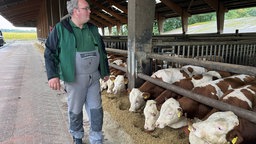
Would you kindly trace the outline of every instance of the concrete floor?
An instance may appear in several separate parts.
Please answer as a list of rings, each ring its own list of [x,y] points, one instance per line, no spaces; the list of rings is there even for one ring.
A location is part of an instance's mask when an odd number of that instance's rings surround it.
[[[36,41],[12,41],[0,48],[0,103],[0,144],[72,144],[72,139],[68,131],[68,127],[66,97],[67,97],[65,93],[51,90],[48,86],[44,65],[43,53],[35,45]],[[104,138],[104,144],[128,143],[132,143],[132,140],[127,141],[123,141],[124,137],[129,137],[111,118],[111,117],[106,111],[104,114],[104,124],[103,128]],[[88,143],[88,133],[89,125],[86,116],[84,119],[85,135],[83,142]]]

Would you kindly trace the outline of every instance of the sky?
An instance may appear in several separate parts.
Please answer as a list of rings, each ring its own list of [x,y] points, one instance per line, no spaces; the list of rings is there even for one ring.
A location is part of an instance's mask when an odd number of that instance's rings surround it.
[[[0,29],[9,29],[16,28],[11,24],[13,23],[11,23],[2,16],[0,14]]]
[[[20,29],[27,30],[34,29],[36,28],[26,27],[17,27],[13,26],[13,24],[7,20],[2,16],[0,14],[0,29]]]

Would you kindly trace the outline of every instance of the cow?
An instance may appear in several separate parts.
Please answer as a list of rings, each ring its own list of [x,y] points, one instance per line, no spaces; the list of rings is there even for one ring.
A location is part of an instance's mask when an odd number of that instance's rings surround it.
[[[115,79],[114,81],[113,94],[120,94],[122,92],[126,91],[126,86],[124,86],[128,83],[128,79],[123,75],[118,75]]]
[[[162,69],[157,71],[151,75],[152,78],[156,78],[160,79],[165,82],[168,83],[172,84],[173,83],[181,79],[183,79],[189,77],[189,75],[183,70],[178,69],[180,68],[170,68],[166,69]]]
[[[189,65],[184,65],[186,66],[182,66],[181,69],[182,70],[186,72],[189,76],[190,77],[194,76],[192,75],[202,74],[208,71],[207,69],[199,66]]]
[[[218,112],[214,113],[207,118],[206,120],[199,122],[194,123],[190,126],[189,130],[190,128],[189,140],[190,144],[198,144],[198,141],[194,141],[197,140],[203,141],[210,144],[227,144],[228,142],[226,139],[225,133],[227,133],[235,127],[239,125],[239,120],[237,116],[231,111],[226,111],[224,112]]]
[[[131,112],[135,112],[139,109],[145,105],[146,101],[144,100],[144,96],[142,96],[146,93],[141,92],[138,88],[134,88],[130,91],[129,96],[129,100],[131,104],[130,105],[129,111]]]
[[[108,85],[107,86],[107,81],[104,81],[104,80],[100,78],[99,82],[100,80],[100,86],[102,92],[104,90],[107,89]]]
[[[255,80],[255,77],[249,75],[241,74],[239,75],[235,75],[221,79],[216,80],[214,81],[203,83],[192,89],[192,92],[210,98],[218,100],[224,95],[224,93],[231,89],[237,88],[241,86],[245,85]],[[193,118],[196,117],[200,119],[204,118],[210,111],[212,108],[206,105],[198,103],[198,102],[187,97],[183,97],[179,99],[178,99],[184,112],[186,113],[189,118]]]
[[[255,144],[256,140],[256,124],[252,122],[242,118],[239,118],[239,125],[237,126],[226,134],[226,138],[228,142],[236,144]],[[256,106],[253,111],[256,112]]]
[[[117,65],[120,66],[123,62],[123,60],[119,59],[117,59],[112,62],[112,63]]]
[[[120,70],[110,67],[110,74],[115,76],[120,75],[125,75],[125,72],[124,71]]]
[[[156,127],[161,128],[165,128],[163,127],[168,126],[175,129],[180,128],[187,125],[187,118],[183,116],[183,111],[181,107],[179,102],[173,98],[168,98],[163,104],[160,111],[160,115],[156,122]],[[169,120],[173,120],[172,121],[170,124]]]
[[[189,66],[182,68],[185,69],[183,70],[181,70],[177,68],[161,69],[151,75],[152,78],[159,79],[167,83],[169,83],[171,84],[179,80],[186,78],[190,77],[189,76],[185,71],[184,70],[186,70],[186,71],[190,73],[191,71],[194,75],[195,74],[197,73],[195,72],[202,73],[203,70],[199,71],[199,67],[195,67],[198,69],[194,70],[192,65],[189,65]],[[147,96],[152,98],[150,99],[156,98],[159,94],[165,90],[164,88],[158,86],[147,81],[138,89],[142,92],[148,92],[146,93],[150,95]],[[133,100],[131,101],[130,102],[131,107],[133,107],[134,108],[135,102],[140,101],[142,100],[138,100],[136,99],[146,98],[144,97],[134,95],[137,94],[142,94],[140,93],[129,93],[129,100]],[[137,109],[131,109],[131,111],[135,112]],[[141,103],[139,104],[143,104],[145,103]],[[134,97],[132,98],[130,98],[130,97]],[[138,105],[138,103],[135,104]],[[200,68],[203,69],[205,68]],[[140,105],[139,107],[141,107]]]
[[[138,111],[141,108],[146,105],[145,104],[146,100],[153,99],[156,97],[165,90],[165,89],[152,83],[148,81],[146,81],[138,88],[133,88],[129,94],[129,97],[130,107],[129,111],[134,112]]]
[[[177,68],[171,68],[167,69],[163,69],[159,70],[151,75],[152,78],[158,79],[171,84],[177,81],[188,77],[188,74],[181,70]],[[153,99],[155,98],[166,89],[163,88],[158,86],[147,81],[138,89],[143,93],[144,92],[146,92],[148,94],[148,98],[145,99],[148,99],[150,96],[151,98],[149,99]],[[141,94],[139,93],[130,93],[129,96],[130,101],[131,100],[134,100],[130,102],[131,107],[135,107],[134,106],[136,101],[142,101],[137,99],[145,98],[146,97],[137,96],[134,94]],[[134,109],[131,111],[136,111],[136,109]],[[130,98],[130,97],[134,97],[132,98]],[[142,103],[140,104],[145,104],[143,103]],[[138,104],[137,102],[136,104]]]
[[[145,121],[144,128],[146,131],[153,131],[155,128],[155,123],[159,115],[159,111],[157,107],[156,102],[155,100],[148,100],[146,103],[146,105],[143,111],[145,117]]]
[[[107,93],[112,93],[113,91],[114,85],[115,75],[110,75],[109,78],[106,83],[107,83]]]
[[[247,144],[251,144],[255,143],[256,139],[255,134],[256,136],[256,124],[242,118],[238,118],[240,124],[236,126],[229,131],[226,131],[220,134],[218,131],[211,131],[204,133],[204,136],[198,135],[196,136],[206,141],[210,141],[214,143],[219,143],[220,140],[216,139],[212,140],[213,138],[211,137],[221,137],[221,138],[225,137],[225,140],[221,140],[223,141],[238,144],[242,143]],[[222,97],[221,101],[244,109],[251,110],[256,112],[256,81],[253,81],[253,82],[247,85],[234,89],[230,90]],[[207,117],[208,123],[209,121],[211,122],[212,125],[210,125],[206,128],[200,127],[196,127],[193,125],[201,125],[199,124],[193,124],[192,127],[194,132],[200,133],[202,131],[208,131],[203,129],[213,129],[217,130],[215,125],[223,126],[224,123],[230,123],[229,119],[224,119],[219,122],[214,121],[210,121]],[[213,109],[211,113],[206,116],[210,117],[214,114],[219,110]]]
[[[223,77],[230,76],[230,73],[226,72],[209,71],[207,72],[199,75],[195,75],[191,77],[177,81],[178,82],[173,83],[173,85],[179,86],[185,89],[190,90],[195,86],[201,83],[214,80]],[[160,95],[156,97],[155,101],[157,109],[160,110],[161,105],[168,99],[172,97],[173,98],[177,99],[179,95],[175,93],[170,90],[164,90]],[[144,110],[144,115],[146,111],[146,114],[151,116],[153,118],[149,119],[145,119],[145,126],[147,129],[145,130],[154,130],[155,122],[157,121],[152,121],[158,118],[158,115],[150,115],[152,113],[156,113],[156,110],[151,108],[152,107],[145,107]]]
[[[209,82],[215,80],[226,77],[230,76],[232,75],[228,72],[216,71],[209,71],[202,74],[195,75],[191,77],[183,79],[180,80],[173,83],[173,85],[178,86],[182,88],[187,90],[191,90],[199,85],[203,83]],[[176,93],[170,91],[170,90],[166,90],[169,92],[167,92],[160,94],[165,96],[165,99],[172,97],[174,97],[176,99],[180,97],[180,95]],[[163,96],[159,96],[157,98],[159,99]]]
[[[195,117],[201,119],[205,117],[211,110],[212,108],[187,97],[183,97],[181,98],[176,100],[180,105],[180,107],[175,107],[172,105],[167,105],[167,106],[170,111],[164,110],[162,111],[163,106],[162,106],[158,120],[156,122],[156,126],[160,128],[162,128],[165,126],[173,124],[180,121],[177,120],[179,119],[184,120],[183,116],[177,117],[179,116],[174,113],[177,113],[181,111],[189,118],[194,119]],[[254,80],[256,78],[255,77],[247,75],[242,74],[240,75],[236,75],[221,79],[216,80],[214,81],[203,83],[192,89],[192,92],[211,98],[215,99],[219,99],[228,89],[235,88],[244,85],[249,82]]]

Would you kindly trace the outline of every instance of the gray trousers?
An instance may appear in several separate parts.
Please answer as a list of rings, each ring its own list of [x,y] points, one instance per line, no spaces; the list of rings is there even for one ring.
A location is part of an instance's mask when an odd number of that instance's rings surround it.
[[[95,144],[102,143],[102,133],[103,115],[102,102],[100,90],[100,85],[99,81],[100,75],[98,71],[99,70],[97,70],[92,73],[82,72],[85,71],[80,69],[85,69],[78,63],[82,63],[83,60],[77,58],[77,65],[81,66],[77,66],[77,69],[76,78],[75,82],[71,82],[67,83],[67,81],[65,84],[68,95],[68,101],[69,123],[69,130],[73,137],[78,138],[83,138],[84,136],[83,121],[83,107],[85,104],[85,109],[87,113],[89,120],[90,126],[89,139],[91,144]],[[88,64],[86,70],[90,70],[95,69],[95,64],[93,60],[91,60],[89,67]]]

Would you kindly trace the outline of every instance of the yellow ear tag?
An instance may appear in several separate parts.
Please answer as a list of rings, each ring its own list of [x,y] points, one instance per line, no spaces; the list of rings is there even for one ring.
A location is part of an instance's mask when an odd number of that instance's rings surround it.
[[[238,137],[236,137],[232,139],[232,144],[235,144],[237,141]]]
[[[191,131],[191,126],[188,126],[188,130]]]
[[[178,112],[178,117],[180,118],[182,114],[182,112]]]

